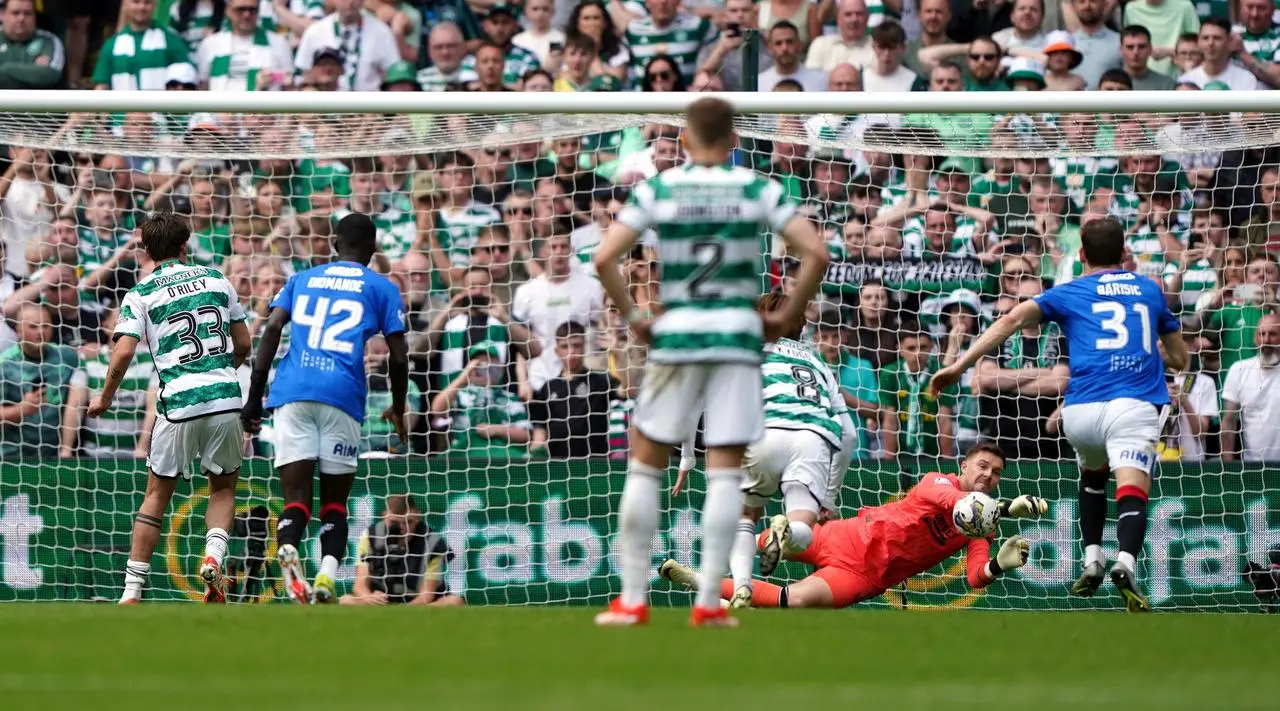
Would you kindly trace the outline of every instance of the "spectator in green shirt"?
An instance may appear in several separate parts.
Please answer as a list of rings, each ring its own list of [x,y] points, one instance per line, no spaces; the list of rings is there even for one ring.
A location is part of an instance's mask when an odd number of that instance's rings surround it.
[[[4,4],[0,34],[0,89],[51,89],[60,84],[65,66],[65,55],[62,43],[57,36],[45,30],[37,29],[35,0],[9,0]]]
[[[1221,372],[1226,373],[1235,362],[1256,356],[1254,333],[1263,316],[1276,311],[1276,288],[1280,281],[1280,268],[1274,260],[1265,256],[1253,257],[1245,269],[1244,282],[1233,285],[1228,282],[1223,288],[1214,291],[1208,299],[1200,320],[1205,330],[1220,343]]]
[[[7,462],[28,461],[57,457],[60,441],[61,408],[66,401],[71,380],[80,362],[74,348],[53,344],[52,318],[44,306],[29,302],[18,308],[16,322],[19,342],[0,354],[0,458]]]
[[[526,447],[531,435],[531,425],[525,405],[504,385],[503,367],[497,361],[497,347],[489,343],[478,343],[468,350],[468,362],[461,372],[439,393],[432,399],[430,413],[437,424],[448,424],[451,437],[451,452],[456,455],[482,459],[506,459],[527,457]]]
[[[899,343],[899,359],[882,368],[879,377],[879,395],[881,410],[881,430],[885,457],[891,459],[899,455],[937,457],[951,457],[955,455],[952,417],[956,400],[955,385],[936,396],[929,393],[928,381],[941,367],[937,359],[931,355],[934,345],[932,337],[915,322],[904,322],[900,330]]]

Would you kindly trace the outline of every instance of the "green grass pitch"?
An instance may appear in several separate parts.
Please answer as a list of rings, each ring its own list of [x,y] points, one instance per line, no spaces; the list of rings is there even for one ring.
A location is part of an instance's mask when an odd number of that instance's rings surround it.
[[[0,642],[6,650],[0,669],[0,707],[8,711],[71,709],[94,711],[153,709],[488,709],[576,711],[772,710],[1025,709],[1276,709],[1280,680],[1280,616],[1157,614],[850,611],[748,611],[735,631],[687,629],[687,610],[656,610],[648,628],[595,629],[590,608],[466,608],[462,609],[241,607],[153,604],[132,608],[87,604],[16,604],[0,606]]]

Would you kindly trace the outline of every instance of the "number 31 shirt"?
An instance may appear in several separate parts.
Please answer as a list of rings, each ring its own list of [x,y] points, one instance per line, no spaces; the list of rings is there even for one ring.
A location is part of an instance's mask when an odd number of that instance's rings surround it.
[[[405,331],[405,321],[400,292],[390,280],[364,266],[349,262],[338,262],[309,269],[292,277],[271,303],[271,309],[280,308],[288,312],[291,320],[290,347],[277,372],[269,392],[267,408],[276,408],[288,403],[304,401],[324,403],[340,409],[358,422],[363,422],[367,389],[364,361],[364,344],[379,332],[387,336]]]
[[[1090,274],[1051,289],[1035,298],[1045,320],[1058,323],[1067,339],[1070,377],[1064,400],[1065,406],[1130,398],[1161,406],[1170,402],[1164,376],[1164,364],[1157,347],[1158,336],[1179,331],[1179,322],[1169,309],[1161,286],[1148,277],[1122,270],[1107,270]]]

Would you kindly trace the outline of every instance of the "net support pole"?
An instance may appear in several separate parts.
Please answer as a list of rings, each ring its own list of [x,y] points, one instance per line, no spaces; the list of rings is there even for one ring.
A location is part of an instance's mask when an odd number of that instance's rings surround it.
[[[743,92],[758,92],[759,45],[757,41],[758,29],[744,29],[743,33],[744,43],[741,54],[742,60],[741,74],[742,78]]]

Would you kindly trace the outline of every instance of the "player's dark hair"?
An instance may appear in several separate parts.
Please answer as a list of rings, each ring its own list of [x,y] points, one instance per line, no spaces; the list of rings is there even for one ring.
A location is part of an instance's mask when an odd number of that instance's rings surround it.
[[[758,298],[756,306],[759,313],[772,313],[782,309],[788,297],[778,288]],[[793,325],[789,332],[779,334],[783,337],[795,340],[799,338],[803,330],[803,323]]]
[[[575,337],[586,337],[587,333],[586,327],[581,323],[575,320],[570,320],[561,324],[556,330],[555,336],[557,340]]]
[[[141,240],[150,258],[156,262],[179,258],[183,245],[188,242],[191,234],[190,224],[186,219],[171,212],[164,211],[154,213],[140,226]]]
[[[988,453],[1000,458],[1003,464],[1007,458],[1004,452],[995,441],[987,440],[980,440],[969,448],[965,453],[964,457],[966,460],[979,453]]]
[[[1106,217],[1091,220],[1082,226],[1080,236],[1084,259],[1090,267],[1114,267],[1123,263],[1125,244],[1125,231],[1123,226],[1116,218]]]
[[[333,243],[340,260],[351,261],[364,265],[369,263],[376,251],[377,243],[376,227],[369,216],[359,213],[351,213],[340,220],[336,227]]]

